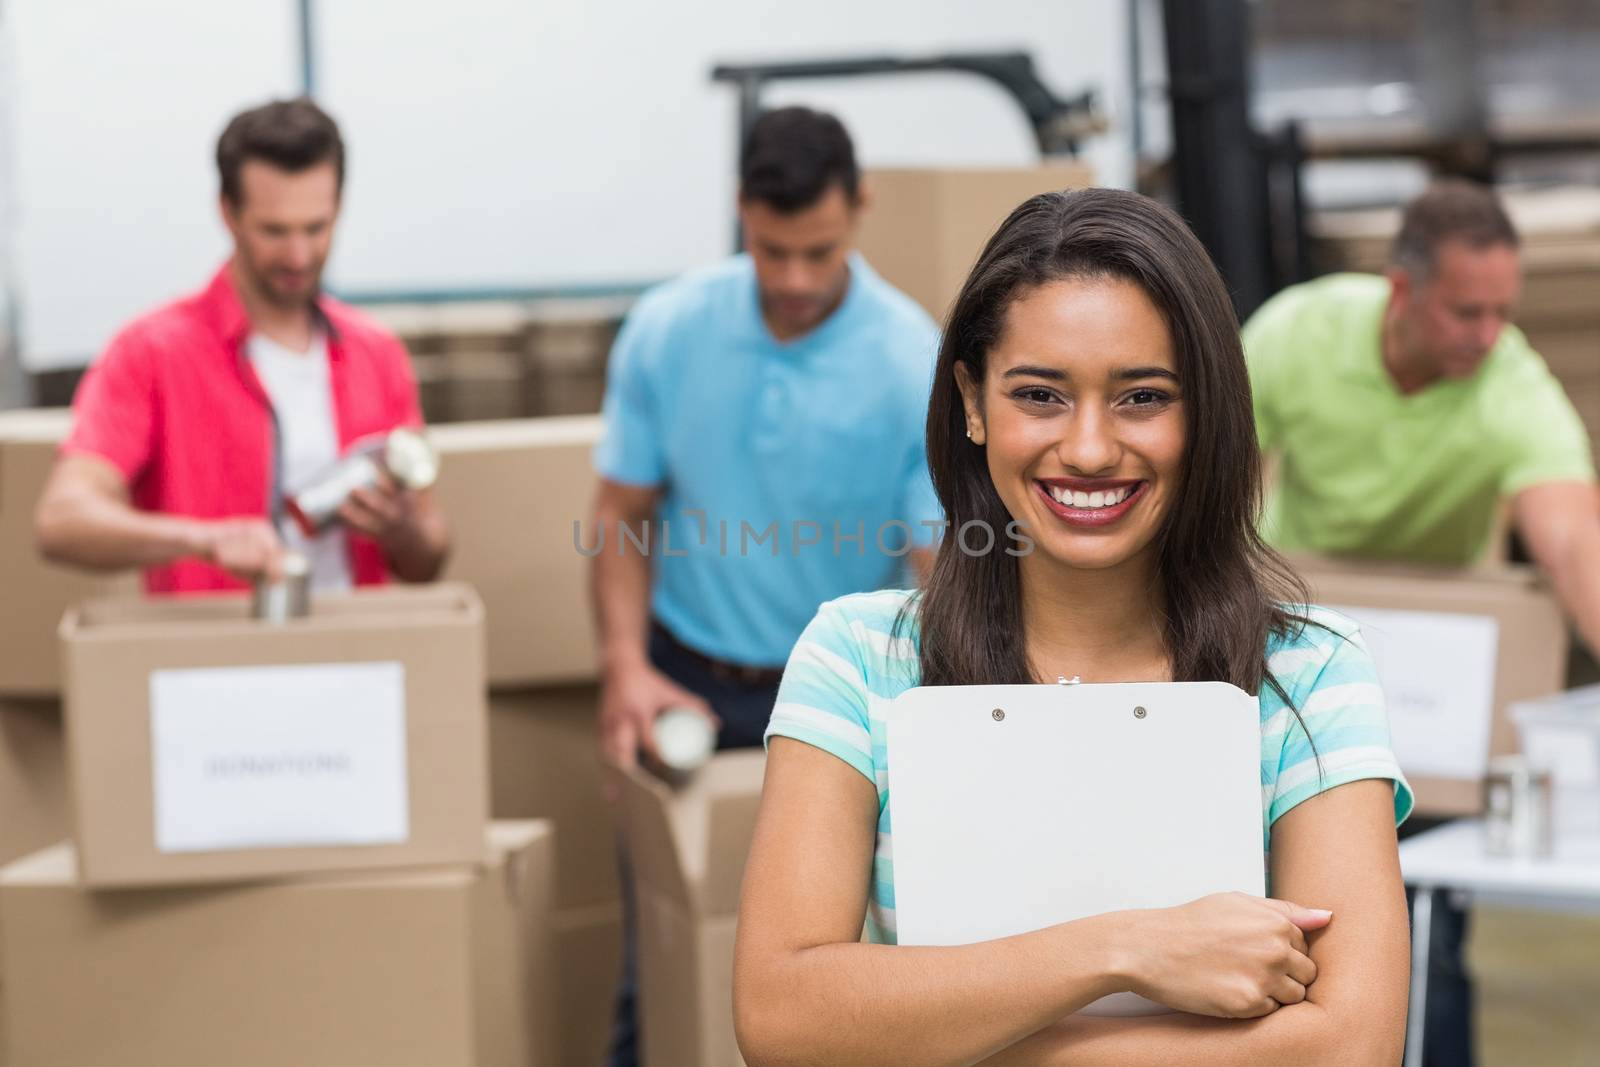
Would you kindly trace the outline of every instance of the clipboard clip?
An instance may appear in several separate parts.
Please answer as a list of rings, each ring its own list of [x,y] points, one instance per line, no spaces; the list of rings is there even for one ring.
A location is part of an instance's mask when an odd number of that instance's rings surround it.
[[[1081,684],[1081,678],[1077,675],[1072,676],[1069,680],[1065,675],[1058,675],[1057,684],[1062,686],[1069,685],[1076,685]]]

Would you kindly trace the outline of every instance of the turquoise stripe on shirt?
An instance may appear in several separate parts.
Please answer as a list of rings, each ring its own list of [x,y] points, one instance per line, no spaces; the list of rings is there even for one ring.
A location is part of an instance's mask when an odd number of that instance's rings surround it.
[[[904,589],[846,596],[823,604],[791,653],[766,735],[792,738],[831,753],[867,777],[878,791],[880,809],[868,922],[869,937],[881,943],[895,943],[892,835],[884,713],[890,701],[919,682],[918,643],[920,636],[914,610],[897,633],[896,625],[915,592]],[[1270,849],[1271,827],[1282,815],[1312,796],[1354,780],[1385,779],[1394,782],[1396,823],[1409,815],[1413,796],[1392,754],[1383,698],[1376,671],[1355,624],[1343,615],[1317,607],[1294,607],[1292,612],[1312,622],[1290,637],[1272,637],[1267,649],[1268,665],[1299,713],[1298,718],[1270,686],[1260,693],[1263,849]]]

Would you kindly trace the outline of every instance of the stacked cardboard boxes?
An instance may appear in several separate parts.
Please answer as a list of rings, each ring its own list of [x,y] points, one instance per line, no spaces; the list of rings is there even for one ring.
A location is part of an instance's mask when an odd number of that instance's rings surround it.
[[[550,1046],[547,898],[553,839],[548,823],[496,823],[484,839],[485,863],[194,888],[92,892],[82,888],[75,849],[63,843],[0,869],[0,970],[6,984],[0,1035],[7,1067],[110,1067],[127,1064],[337,1067],[366,1063],[423,1067],[526,1067],[557,1062]]]
[[[34,511],[53,464],[57,449],[71,428],[69,409],[32,409],[0,412],[0,590],[4,590],[5,610],[0,612],[0,695],[54,697],[61,691],[56,629],[63,613],[71,606],[91,597],[130,593],[138,589],[137,575],[99,577],[48,564],[39,557],[34,540]]]
[[[73,842],[29,855],[0,870],[0,1043],[6,1064],[373,1062],[510,1066],[555,1063],[548,915],[553,883],[554,835],[548,823],[488,824],[482,609],[470,587],[370,589],[317,601],[311,617],[276,626],[251,619],[241,596],[93,601],[69,611],[61,624]]]
[[[609,352],[631,300],[614,298],[607,300],[548,300],[535,304],[524,331],[524,347],[529,373],[526,414],[546,417],[599,412],[603,398]]]
[[[418,380],[424,414],[430,423],[468,419],[516,417],[522,413],[520,405],[524,379],[519,336],[524,316],[519,305],[505,301],[471,301],[433,304],[376,305],[367,310],[402,338],[410,352]]]
[[[0,865],[61,840],[68,831],[64,740],[58,700],[0,697]]]
[[[488,620],[484,665],[492,690],[486,724],[455,730],[446,719],[408,723],[421,793],[449,791],[456,809],[445,821],[465,827],[470,799],[488,794],[482,779],[463,787],[460,769],[470,745],[491,745],[494,817],[549,818],[571,832],[552,836],[558,882],[552,894],[551,943],[565,980],[549,989],[566,1063],[597,1063],[607,1040],[620,946],[616,821],[600,793],[595,722],[594,654],[585,579],[587,561],[573,548],[572,521],[587,518],[594,487],[589,456],[599,432],[599,419],[580,417],[445,426],[434,431],[444,457],[439,493],[456,538],[447,579],[469,582],[481,593]],[[0,538],[8,587],[24,591],[0,618],[9,639],[0,643],[0,693],[35,694],[25,698],[0,697],[0,864],[70,836],[56,630],[68,608],[109,592],[132,592],[137,579],[98,580],[43,565],[32,550],[32,512],[71,413],[57,410],[0,414]],[[136,633],[219,639],[227,632],[236,652],[250,642],[242,603],[226,600],[188,605],[186,618],[152,618],[150,605],[97,603],[76,613],[71,627],[84,685],[103,694],[88,706],[101,708],[111,689],[133,694],[141,710],[134,716],[106,715],[78,757],[87,803],[110,818],[111,852],[91,847],[73,863],[103,884],[160,883],[166,876],[151,871],[155,814],[150,802],[122,803],[152,787],[145,683],[129,679],[124,640]],[[254,861],[284,872],[310,863],[322,867],[338,850],[258,850]],[[159,868],[182,880],[234,877],[213,868],[205,852],[166,857]],[[304,644],[306,653],[349,647],[346,637],[294,628],[281,638]],[[349,626],[335,601],[321,601],[313,628]],[[447,647],[414,636],[412,651],[442,663]],[[391,846],[368,846],[345,858],[357,869]],[[438,592],[392,589],[389,597],[436,597]],[[246,666],[264,653],[258,649],[230,666]],[[97,676],[104,667],[120,673],[121,683]],[[481,679],[474,688],[481,706],[485,684]]]
[[[529,417],[591,414],[599,410],[609,349],[624,314],[632,302],[630,297],[596,297],[579,299],[501,300],[373,305],[367,311],[399,335],[412,354],[425,415],[430,424]]]
[[[65,608],[82,597],[135,586],[131,579],[109,582],[47,565],[34,550],[33,512],[71,418],[66,411],[19,410],[0,412],[0,589],[5,591],[0,617],[0,866],[63,839],[69,834],[64,735],[60,706],[55,629]],[[0,973],[0,1067],[5,1065],[4,980]]]
[[[438,497],[452,524],[457,544],[446,577],[473,584],[485,601],[488,628],[491,809],[497,818],[543,817],[555,823],[557,856],[552,929],[563,1062],[574,1067],[602,1062],[609,1038],[621,943],[618,814],[604,797],[598,752],[596,662],[587,579],[590,561],[577,550],[573,524],[582,522],[582,544],[594,543],[590,517],[596,485],[591,456],[602,427],[598,418],[562,418],[442,426],[432,431],[442,455]],[[642,775],[620,792],[639,895],[642,1023],[648,1062],[689,1067],[738,1063],[731,1020],[732,933],[763,761],[758,752],[720,756],[678,793]]]
[[[596,416],[445,425],[431,431],[442,457],[437,496],[451,523],[455,544],[445,577],[473,585],[484,599],[487,623],[491,810],[496,818],[545,818],[555,824],[557,856],[552,923],[554,960],[563,978],[555,991],[564,1063],[578,1067],[603,1061],[610,1031],[621,944],[621,910],[617,874],[619,840],[613,811],[602,795],[598,756],[596,658],[587,583],[588,563],[574,543],[574,522],[588,530],[596,483],[590,458],[602,425]]]
[[[563,1065],[578,1067],[604,1062],[613,1019],[613,1005],[621,960],[622,916],[617,871],[620,843],[614,811],[602,794],[598,755],[597,688],[592,681],[577,684],[533,686],[490,693],[491,808],[496,818],[536,817],[550,821],[556,829],[556,870],[551,921],[553,962],[561,980],[554,992]]]
[[[888,168],[869,171],[864,178],[872,199],[862,218],[859,245],[862,254],[885,279],[917,301],[937,321],[942,322],[984,245],[1012,210],[1037,193],[1087,187],[1093,184],[1092,171],[1082,163],[1063,161],[1028,167],[996,168]]]
[[[95,578],[45,563],[34,548],[33,515],[59,446],[70,426],[70,414],[65,410],[13,410],[0,413],[0,586],[5,602],[0,614],[0,864],[68,836],[64,746],[59,697],[61,686],[56,630],[65,609],[86,597],[133,592],[138,586],[135,577]]]
[[[450,523],[454,542],[444,579],[470,583],[483,599],[487,615],[488,681],[496,690],[594,679],[595,659],[587,586],[587,560],[577,550],[575,523],[588,530],[596,485],[590,456],[600,436],[601,419],[591,416],[470,423],[435,427],[429,432],[442,457],[436,496]]]

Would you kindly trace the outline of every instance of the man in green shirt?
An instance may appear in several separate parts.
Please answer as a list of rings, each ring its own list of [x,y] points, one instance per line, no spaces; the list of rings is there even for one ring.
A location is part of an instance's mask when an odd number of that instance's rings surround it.
[[[1600,500],[1587,433],[1560,385],[1510,320],[1522,287],[1517,233],[1492,192],[1470,183],[1450,180],[1433,186],[1407,208],[1384,275],[1336,274],[1288,289],[1257,310],[1243,330],[1262,452],[1277,463],[1262,529],[1280,550],[1464,565],[1483,555],[1502,501],[1509,501],[1512,519],[1590,648],[1600,654]],[[1470,981],[1462,953],[1466,924],[1465,912],[1443,897],[1433,913],[1424,1045],[1427,1066],[1469,1067],[1474,1061]],[[1408,825],[1419,829],[1435,821],[1412,819]]]
[[[1524,541],[1590,648],[1600,655],[1600,502],[1588,437],[1567,396],[1519,330],[1509,322],[1522,288],[1517,233],[1492,192],[1469,182],[1438,182],[1407,208],[1385,275],[1335,274],[1289,288],[1258,309],[1243,329],[1262,452],[1279,460],[1262,530],[1280,550],[1464,565],[1482,556],[1503,499]]]

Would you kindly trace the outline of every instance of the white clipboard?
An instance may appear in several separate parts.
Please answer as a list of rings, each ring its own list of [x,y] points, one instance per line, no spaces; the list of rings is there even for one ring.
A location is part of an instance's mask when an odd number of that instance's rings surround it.
[[[1265,895],[1258,700],[1224,682],[917,687],[898,695],[886,713],[897,941],[903,945],[960,945],[996,939],[1114,910],[1173,906],[1219,891]],[[1150,1014],[1170,1010],[1131,993],[1102,998],[1084,1010],[1096,1014]]]

